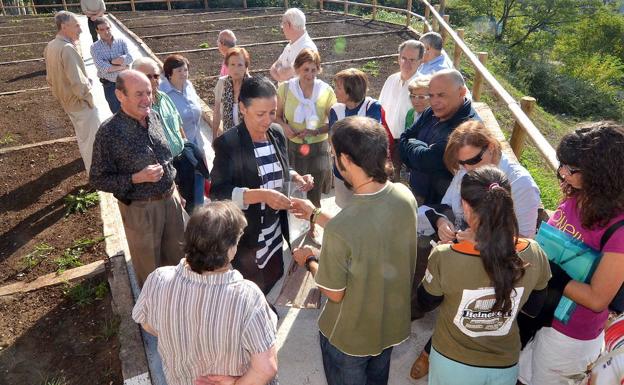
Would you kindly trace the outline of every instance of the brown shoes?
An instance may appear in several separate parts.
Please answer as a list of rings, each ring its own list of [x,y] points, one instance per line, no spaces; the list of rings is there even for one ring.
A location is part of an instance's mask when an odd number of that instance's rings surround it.
[[[420,379],[428,374],[429,366],[429,354],[423,350],[418,357],[414,362],[411,368],[410,375],[413,379]]]

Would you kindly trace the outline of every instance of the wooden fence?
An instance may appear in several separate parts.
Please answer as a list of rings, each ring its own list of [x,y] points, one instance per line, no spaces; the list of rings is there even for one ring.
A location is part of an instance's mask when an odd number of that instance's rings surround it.
[[[528,96],[523,97],[519,102],[511,96],[488,70],[485,66],[488,56],[487,52],[473,53],[463,40],[465,31],[461,29],[454,31],[449,24],[449,16],[444,14],[446,0],[439,0],[439,4],[433,5],[426,0],[418,0],[424,7],[424,16],[412,12],[413,4],[412,0],[407,0],[406,8],[400,8],[377,5],[377,0],[370,0],[372,3],[362,3],[344,0],[317,0],[320,11],[325,10],[325,4],[330,3],[342,4],[344,13],[348,14],[351,6],[370,9],[373,20],[377,18],[377,10],[383,10],[397,13],[405,16],[406,27],[416,33],[421,33],[411,27],[412,21],[417,20],[423,23],[422,32],[436,31],[440,33],[445,41],[452,39],[454,45],[453,60],[455,67],[459,67],[463,55],[475,69],[475,76],[472,89],[472,94],[475,101],[480,100],[484,81],[505,104],[515,118],[515,122],[510,140],[511,147],[519,159],[527,138],[535,145],[538,151],[551,169],[556,170],[558,166],[555,151],[529,117],[535,106],[535,99]],[[68,3],[64,0],[59,4],[36,5],[30,0],[23,6],[7,6],[0,0],[0,12],[4,15],[7,9],[26,8],[31,9],[33,14],[37,14],[37,9],[46,8],[62,8],[66,10],[80,7],[80,3]],[[151,3],[166,3],[168,11],[172,9],[172,3],[196,2],[196,0],[124,0],[107,2],[106,5],[129,4],[132,11],[136,11],[136,4]],[[203,0],[204,9],[209,9],[209,0]],[[247,9],[247,0],[242,0],[242,7]],[[284,0],[284,8],[289,8],[288,0]]]

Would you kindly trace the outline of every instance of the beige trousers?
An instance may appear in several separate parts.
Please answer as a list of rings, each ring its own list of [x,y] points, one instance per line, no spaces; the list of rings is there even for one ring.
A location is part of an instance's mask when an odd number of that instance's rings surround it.
[[[118,202],[119,207],[131,256],[131,261],[137,277],[140,288],[150,273],[160,266],[177,265],[184,255],[182,245],[184,237],[185,221],[184,212],[176,193],[170,197],[156,201],[134,201],[129,205]]]
[[[100,111],[95,107],[93,108],[88,108],[75,112],[66,111],[74,127],[80,153],[86,168],[87,175],[89,175],[92,157],[93,145],[97,131],[104,119]]]

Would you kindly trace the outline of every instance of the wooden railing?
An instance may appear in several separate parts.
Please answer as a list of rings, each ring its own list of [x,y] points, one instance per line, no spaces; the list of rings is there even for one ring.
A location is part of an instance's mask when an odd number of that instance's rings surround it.
[[[488,70],[485,66],[487,58],[487,52],[473,53],[463,40],[465,30],[459,29],[455,32],[449,24],[449,16],[444,14],[445,0],[439,0],[439,4],[433,6],[426,0],[418,0],[424,5],[424,16],[412,12],[412,0],[407,0],[406,9],[378,5],[376,0],[369,3],[362,3],[344,0],[317,0],[319,8],[323,12],[326,3],[332,3],[343,4],[343,13],[348,14],[350,7],[359,7],[371,9],[372,18],[377,19],[377,10],[383,10],[405,15],[405,23],[407,28],[419,34],[412,26],[413,18],[423,23],[422,32],[436,31],[440,33],[445,41],[451,38],[454,44],[453,59],[454,67],[459,68],[463,55],[475,69],[475,75],[472,88],[472,95],[475,102],[480,100],[482,87],[484,81],[505,104],[515,118],[515,122],[509,144],[519,159],[527,138],[533,143],[548,165],[555,171],[558,166],[555,151],[529,117],[535,105],[535,99],[528,96],[522,97],[520,103],[514,99]],[[24,8],[30,8],[35,15],[38,8],[57,8],[62,7],[66,10],[71,7],[80,7],[80,3],[68,3],[64,0],[59,4],[34,5],[32,1],[24,6],[7,6],[0,0],[0,11],[5,15],[5,9]],[[196,0],[126,0],[106,2],[107,5],[124,4],[130,4],[132,11],[136,10],[136,4],[149,3],[166,3],[168,9],[172,9],[171,3],[191,2]],[[204,8],[209,9],[209,0],[203,0]],[[242,0],[243,8],[247,8],[247,0]],[[284,8],[289,6],[288,0],[284,0]]]

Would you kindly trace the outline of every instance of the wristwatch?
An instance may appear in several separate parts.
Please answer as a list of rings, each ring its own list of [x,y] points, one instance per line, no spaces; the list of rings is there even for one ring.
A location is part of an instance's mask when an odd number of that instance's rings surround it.
[[[319,259],[313,254],[307,257],[305,262],[304,265],[307,271],[311,271],[310,268],[310,262],[314,262],[319,263]]]

